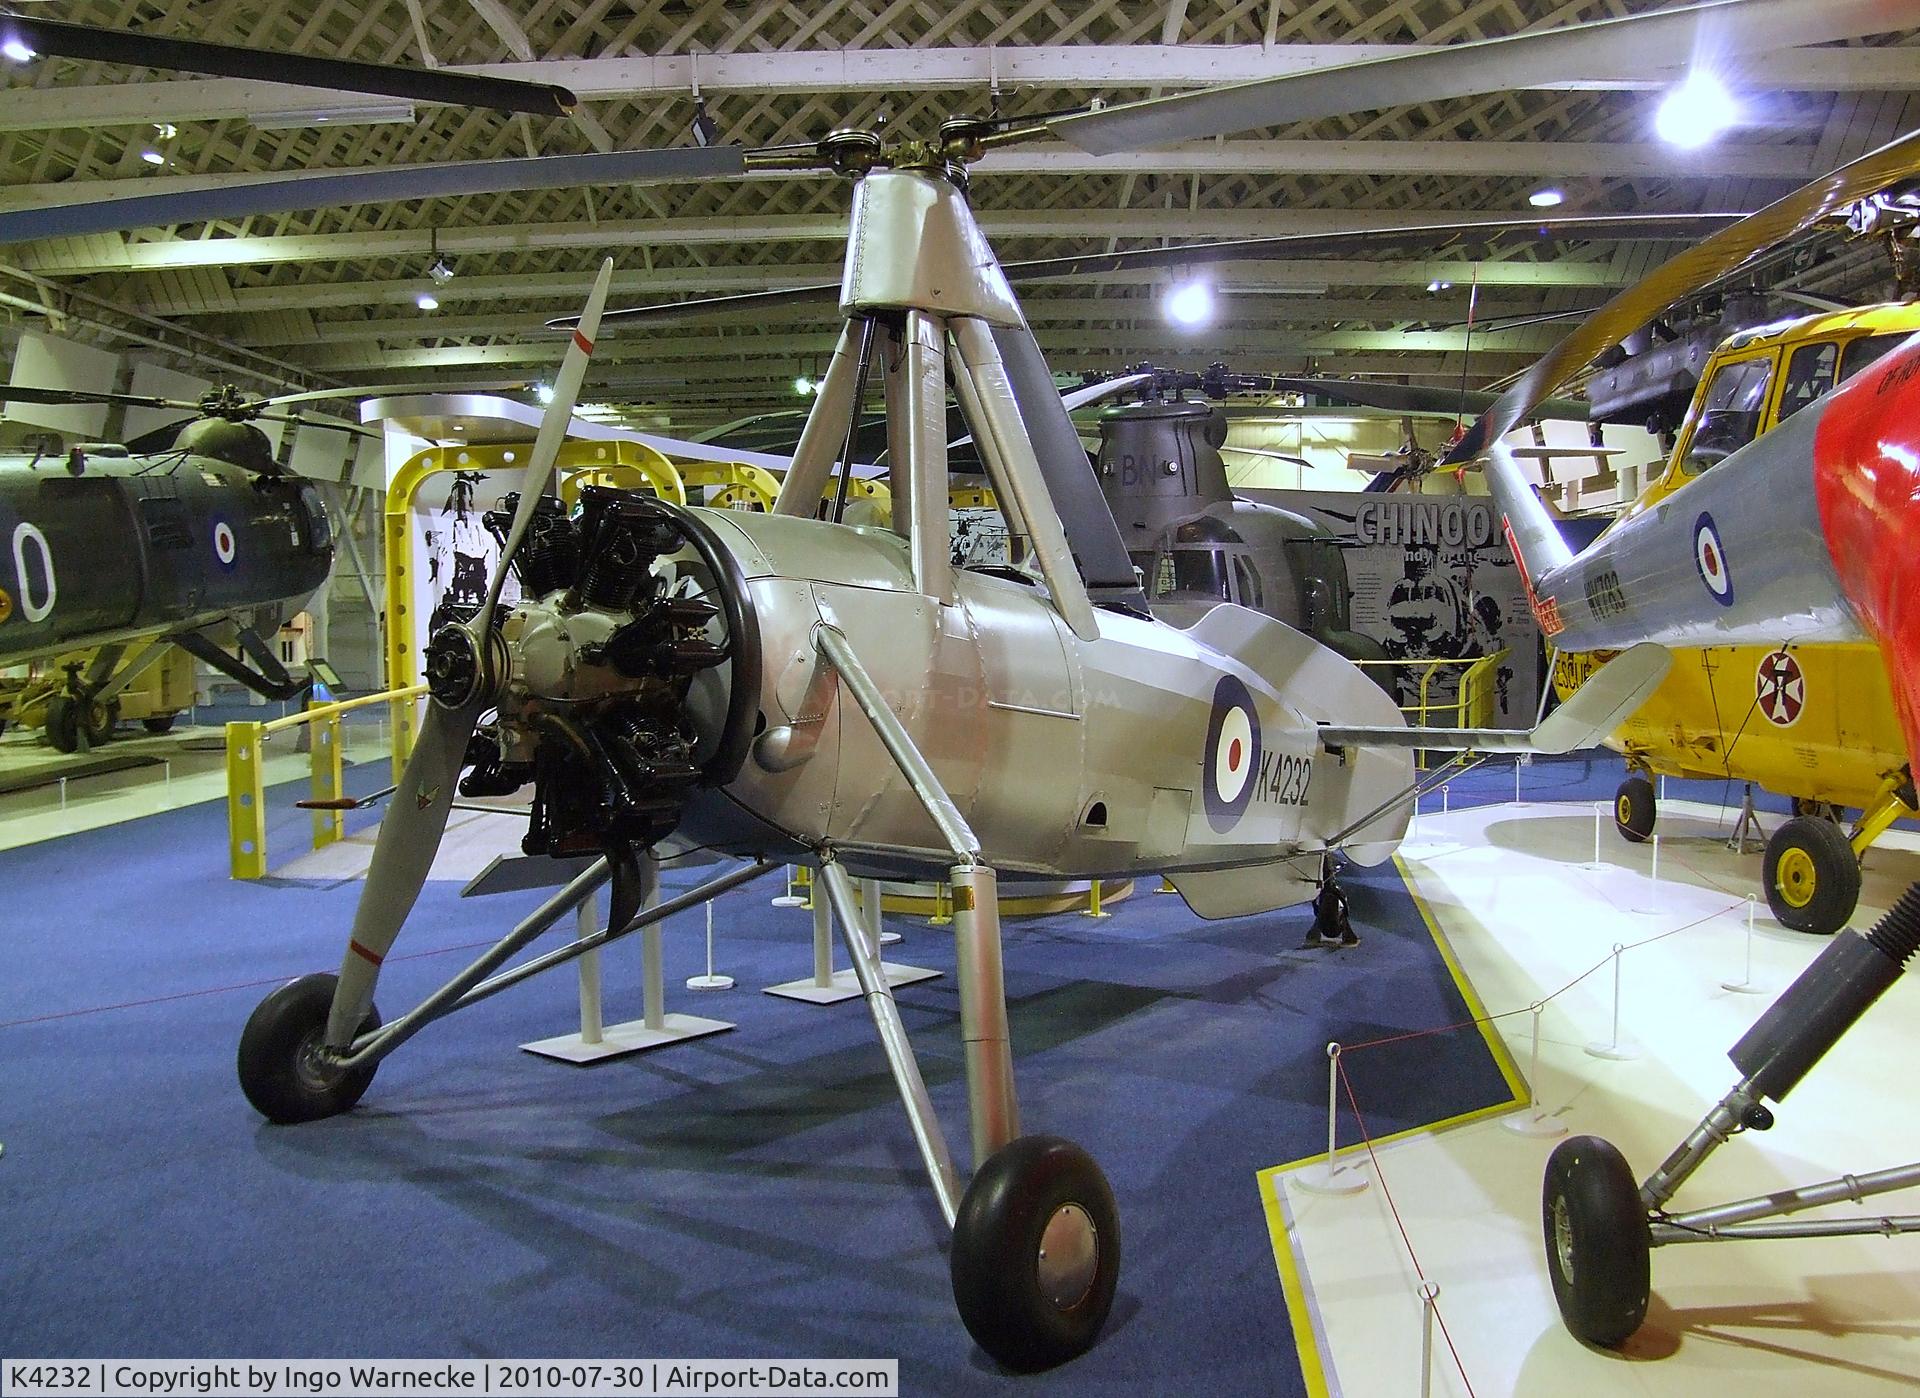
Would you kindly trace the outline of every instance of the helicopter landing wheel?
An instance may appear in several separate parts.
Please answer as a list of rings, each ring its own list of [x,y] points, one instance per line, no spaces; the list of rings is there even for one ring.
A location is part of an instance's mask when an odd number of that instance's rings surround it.
[[[1104,1175],[1086,1151],[1059,1137],[1026,1135],[994,1153],[976,1173],[960,1205],[954,1230],[949,1269],[957,1308],[970,1334],[991,1357],[1010,1371],[1031,1372],[1050,1368],[1084,1353],[1096,1341],[1114,1300],[1121,1253],[1116,1205]]]
[[[1657,801],[1654,786],[1644,775],[1630,775],[1617,789],[1614,808],[1616,829],[1623,838],[1632,843],[1643,843],[1652,835],[1657,816]]]
[[[238,1046],[237,1067],[241,1088],[251,1104],[271,1122],[286,1124],[316,1120],[346,1112],[361,1098],[377,1070],[378,1063],[344,1070],[326,1061],[320,1053],[337,980],[333,973],[315,973],[293,980],[270,993],[249,1017]],[[381,1025],[377,1009],[370,1008],[357,1033],[365,1034]]]
[[[1612,1348],[1624,1343],[1644,1322],[1650,1298],[1651,1229],[1637,1184],[1623,1156],[1609,1141],[1593,1136],[1578,1136],[1561,1143],[1548,1159],[1543,1186],[1542,1217],[1548,1271],[1556,1303],[1568,1331],[1589,1344]]]
[[[1779,923],[1791,929],[1816,935],[1832,935],[1843,928],[1857,907],[1862,878],[1859,864],[1846,833],[1838,824],[1819,816],[1800,816],[1783,823],[1768,841],[1764,862],[1764,884],[1770,909]]]
[[[118,699],[108,702],[88,701],[80,711],[80,724],[90,747],[98,747],[110,741],[119,719],[120,707]]]
[[[52,746],[63,754],[77,751],[79,743],[79,712],[73,701],[64,696],[55,696],[48,701],[45,720],[45,731]]]
[[[159,735],[169,732],[175,725],[178,714],[165,714],[147,717],[141,720],[142,727],[148,734]]]

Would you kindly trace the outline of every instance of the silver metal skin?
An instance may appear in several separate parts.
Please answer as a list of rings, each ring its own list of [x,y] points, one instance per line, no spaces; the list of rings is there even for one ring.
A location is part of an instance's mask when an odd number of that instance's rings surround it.
[[[1487,460],[1488,482],[1519,543],[1537,607],[1564,627],[1550,637],[1562,652],[1621,648],[1644,640],[1677,647],[1865,638],[1842,591],[1820,524],[1813,486],[1813,439],[1830,400],[1821,398],[1647,510],[1620,521],[1575,558],[1543,563],[1527,542],[1550,530],[1542,507],[1508,453],[1496,447]],[[1717,551],[1724,589],[1716,592],[1703,572],[1699,551],[1704,536]]]
[[[1091,1217],[1078,1205],[1066,1204],[1056,1210],[1043,1230],[1036,1273],[1042,1289],[1056,1307],[1066,1310],[1080,1303],[1091,1287],[1097,1271],[1100,1241]]]
[[[832,474],[845,425],[852,410],[858,367],[859,328],[850,320],[842,329],[827,368],[817,383],[813,404],[775,502],[773,513],[809,519],[814,519]]]
[[[959,1180],[940,1123],[929,1098],[907,1034],[880,963],[879,950],[868,942],[849,873],[837,860],[829,858],[820,863],[819,873],[883,1048],[946,1223],[951,1229],[957,1216],[960,1196]]]
[[[953,571],[948,540],[947,447],[945,441],[945,398],[946,364],[944,327],[938,319],[920,310],[908,311],[901,378],[905,444],[903,480],[907,488],[906,519],[895,517],[896,532],[904,522],[910,543],[916,589],[947,606],[954,603]]]
[[[963,193],[945,178],[918,170],[875,169],[862,178],[855,191],[840,302],[841,314],[851,317],[889,310],[917,310],[939,317],[974,317],[999,326],[1024,327],[1025,319],[997,259],[972,214]]]
[[[1004,986],[996,875],[989,867],[963,864],[948,871],[952,889],[956,964],[961,1004],[961,1032],[965,1052],[973,1162],[976,1169],[1020,1134],[1018,1104],[1013,1075],[1009,1025]]]
[[[949,323],[962,368],[975,390],[979,418],[976,428],[983,454],[995,474],[996,483],[1026,523],[1026,535],[1056,608],[1075,636],[1089,642],[1101,634],[1083,581],[1073,561],[1058,515],[1044,504],[1045,485],[997,346],[984,323],[960,316]]]

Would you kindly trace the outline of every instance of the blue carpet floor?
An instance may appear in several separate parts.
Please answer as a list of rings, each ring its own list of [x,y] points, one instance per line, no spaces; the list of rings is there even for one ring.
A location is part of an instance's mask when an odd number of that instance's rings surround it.
[[[517,1053],[514,1044],[576,1026],[572,971],[547,976],[430,1028],[384,1065],[360,1108],[342,1119],[285,1129],[262,1124],[238,1092],[232,1062],[241,1025],[271,983],[337,962],[359,884],[227,881],[222,805],[214,803],[0,854],[6,976],[0,983],[0,1354],[15,1356],[899,1356],[904,1393],[976,1393],[1009,1387],[954,1317],[937,1214],[862,1006],[808,1007],[757,993],[809,970],[809,915],[768,906],[773,880],[728,894],[718,906],[719,962],[741,988],[703,996],[680,987],[702,965],[699,913],[668,924],[669,1007],[736,1020],[736,1032],[585,1070]],[[1119,1297],[1102,1343],[1082,1360],[1019,1384],[1038,1393],[1302,1393],[1255,1172],[1313,1151],[1325,1132],[1325,1045],[1457,1021],[1464,1006],[1394,866],[1347,878],[1362,946],[1336,953],[1300,950],[1307,911],[1203,924],[1175,897],[1141,892],[1101,922],[1074,915],[1008,923],[1006,960],[1025,1127],[1073,1137],[1099,1159],[1116,1189],[1126,1242]],[[1354,1060],[1356,1082],[1377,1135],[1507,1100],[1507,1087],[1477,1034],[1457,1034]],[[461,901],[453,884],[430,884],[386,970],[379,999],[389,1017],[408,1007],[540,899],[536,892]],[[889,956],[949,973],[898,995],[934,1097],[957,1149],[966,1138],[951,940],[900,917],[907,940]],[[638,939],[605,953],[610,1020],[638,1015]],[[281,813],[272,849],[296,849],[299,818]],[[350,787],[378,787],[385,770],[358,768]],[[703,875],[671,871],[670,891]]]

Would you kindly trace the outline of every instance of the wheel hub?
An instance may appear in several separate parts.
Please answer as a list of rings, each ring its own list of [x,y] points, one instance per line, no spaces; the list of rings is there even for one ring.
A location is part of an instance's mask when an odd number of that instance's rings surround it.
[[[1811,902],[1816,889],[1817,875],[1812,857],[1804,849],[1792,848],[1783,852],[1776,869],[1776,881],[1783,900],[1792,908],[1804,908]]]
[[[1079,1204],[1067,1203],[1055,1210],[1044,1229],[1037,1261],[1039,1282],[1042,1292],[1061,1310],[1071,1309],[1085,1299],[1092,1288],[1099,1261],[1099,1237],[1090,1215]]]
[[[303,1038],[295,1057],[295,1071],[303,1086],[314,1092],[325,1092],[333,1087],[339,1076],[339,1069],[327,1053],[324,1038],[324,1026],[318,1026]]]
[[[1567,1203],[1564,1197],[1558,1197],[1554,1200],[1552,1216],[1554,1259],[1564,1282],[1571,1286],[1574,1280],[1574,1265],[1572,1228]]]

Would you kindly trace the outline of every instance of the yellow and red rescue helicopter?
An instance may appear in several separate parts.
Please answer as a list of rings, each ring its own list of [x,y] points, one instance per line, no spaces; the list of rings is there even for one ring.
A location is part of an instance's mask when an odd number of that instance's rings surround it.
[[[1796,930],[1828,936],[1845,926],[1855,909],[1861,887],[1860,858],[1893,822],[1920,807],[1880,648],[1873,644],[1783,641],[1777,645],[1703,647],[1675,652],[1673,668],[1654,696],[1608,739],[1632,768],[1615,796],[1615,827],[1636,843],[1650,837],[1658,816],[1653,776],[1738,780],[1793,799],[1795,814],[1767,839],[1762,882],[1775,919]],[[1623,517],[1630,520],[1662,504],[1727,456],[1767,433],[1920,330],[1920,304],[1896,303],[1825,313],[1743,331],[1727,339],[1710,357],[1666,468]],[[1562,652],[1552,678],[1562,699],[1578,689],[1605,662],[1607,652]],[[1846,830],[1838,818],[1844,807],[1861,812]]]

